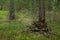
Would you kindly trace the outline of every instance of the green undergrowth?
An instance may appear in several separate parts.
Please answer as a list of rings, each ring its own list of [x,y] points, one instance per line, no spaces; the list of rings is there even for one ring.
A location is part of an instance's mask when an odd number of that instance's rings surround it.
[[[59,35],[59,36],[52,35],[50,38],[46,37],[41,34],[37,33],[32,33],[22,32],[21,34],[22,29],[23,30],[30,25],[32,24],[30,23],[32,23],[34,19],[33,19],[31,14],[26,13],[26,14],[18,12],[20,13],[16,14],[16,19],[12,21],[8,21],[8,16],[7,18],[8,14],[8,11],[0,11],[0,20],[4,20],[2,21],[0,21],[0,40],[60,40],[60,24],[59,22],[54,22],[56,21],[52,22],[48,21],[48,23],[47,21],[48,25],[52,25],[51,28],[52,28],[52,32],[57,33],[55,34]],[[7,20],[6,21],[6,19],[7,19]]]

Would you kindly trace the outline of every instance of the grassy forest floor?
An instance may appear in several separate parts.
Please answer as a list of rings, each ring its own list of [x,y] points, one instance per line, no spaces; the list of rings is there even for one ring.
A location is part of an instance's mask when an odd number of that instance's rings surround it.
[[[27,13],[25,14],[21,12],[18,12],[18,15],[16,12],[16,19],[14,21],[10,21],[9,23],[8,18],[8,11],[0,11],[0,40],[60,40],[60,28],[60,23],[55,21],[53,22],[48,21],[48,23],[47,21],[48,25],[53,25],[49,27],[53,28],[52,29],[52,31],[58,35],[59,35],[59,36],[52,36],[49,38],[46,37],[38,33],[27,33],[25,32],[21,33],[21,31],[25,29],[28,25],[32,25],[31,24],[34,19],[33,20],[32,15]]]

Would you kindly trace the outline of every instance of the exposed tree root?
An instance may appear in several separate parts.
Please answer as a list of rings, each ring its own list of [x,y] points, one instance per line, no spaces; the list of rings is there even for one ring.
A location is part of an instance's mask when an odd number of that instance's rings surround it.
[[[51,29],[46,26],[46,22],[43,26],[45,27],[39,27],[41,26],[39,22],[34,22],[32,25],[27,27],[23,32],[33,32],[31,33],[35,32],[33,33],[37,32],[44,35],[44,36],[49,37],[52,35],[58,36],[56,34],[51,32]]]

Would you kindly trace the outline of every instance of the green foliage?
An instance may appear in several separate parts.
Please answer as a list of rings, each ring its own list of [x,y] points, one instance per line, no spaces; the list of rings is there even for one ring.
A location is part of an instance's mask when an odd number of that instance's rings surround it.
[[[2,11],[0,10],[0,40],[60,40],[60,23],[59,22],[60,22],[60,19],[59,18],[60,18],[60,14],[59,14],[60,12],[59,13],[57,13],[57,15],[56,14],[54,18],[57,18],[59,20],[58,22],[57,21],[55,21],[53,19],[51,20],[50,17],[53,18],[54,15],[50,15],[50,14],[55,14],[55,13],[53,13],[53,11],[55,12],[58,12],[57,10],[59,9],[60,10],[59,8],[60,8],[59,4],[60,4],[60,1],[59,0],[55,0],[55,1],[54,0],[46,0],[46,6],[51,6],[51,8],[47,10],[48,11],[49,10],[49,12],[46,14],[47,16],[46,15],[47,18],[46,21],[47,21],[49,27],[50,26],[52,29],[53,32],[56,32],[59,36],[54,36],[52,35],[50,38],[44,37],[42,34],[38,34],[38,33],[26,33],[26,32],[21,33],[22,30],[24,30],[28,25],[31,25],[34,20],[36,21],[37,20],[37,17],[35,16],[36,14],[34,14],[34,18],[33,15],[30,12],[29,8],[32,8],[33,9],[33,7],[32,7],[33,5],[32,5],[32,0],[14,0],[14,7],[15,7],[15,10],[19,10],[20,12],[17,13],[16,11],[15,14],[16,15],[16,20],[10,21],[8,20],[8,16],[9,16],[8,11],[5,10],[9,10],[9,5],[11,5],[9,4],[10,0],[0,0],[0,4],[2,3],[3,6],[3,8],[5,11]],[[34,1],[34,9],[38,7],[39,4],[38,4],[38,0],[36,0]],[[22,10],[22,8],[26,8],[24,10]],[[49,8],[49,7],[46,7],[46,8]],[[22,11],[25,11],[24,13]],[[1,5],[0,5],[1,8]],[[51,13],[48,13],[51,12]],[[26,9],[28,9],[26,10]],[[52,10],[52,9],[54,9]],[[26,12],[26,11],[28,11]],[[56,17],[56,16],[58,16]],[[51,3],[51,4],[50,4]],[[50,5],[49,4],[50,4]],[[57,5],[58,4],[58,5]],[[32,11],[32,10],[31,10]],[[50,17],[49,16],[50,16]],[[51,16],[52,16],[52,17]],[[52,26],[51,26],[52,25]]]
[[[32,8],[32,0],[14,0],[15,2],[14,4],[15,4],[15,8],[16,10],[21,10],[21,8],[26,8],[29,9],[29,8]],[[60,5],[60,1],[59,0],[46,0],[45,4],[46,4],[46,8],[48,8],[48,10],[50,10],[50,11],[53,10],[54,11],[56,10],[56,11],[59,10],[60,6],[59,5]],[[4,10],[8,10],[9,9],[9,2],[10,2],[10,0],[0,0],[0,4],[2,4],[3,5],[3,8]],[[39,4],[38,4],[38,0],[34,0],[33,4],[34,3],[34,5],[35,7],[38,7]],[[1,5],[0,5],[1,6]],[[48,7],[47,7],[48,6]],[[50,7],[50,8],[49,8]]]
[[[44,36],[42,34],[39,34],[39,33],[27,33],[27,32],[23,32],[22,34],[21,31],[24,30],[28,25],[31,25],[33,19],[32,17],[31,14],[26,13],[25,15],[24,13],[20,12],[18,14],[16,13],[17,16],[16,17],[19,17],[16,20],[12,21],[5,20],[7,18],[7,13],[8,13],[8,11],[0,11],[1,14],[0,15],[4,15],[0,17],[2,17],[5,16],[4,18],[1,19],[5,21],[0,21],[0,40],[60,40],[60,31],[59,30],[60,30],[60,23],[59,22],[54,22],[54,23],[52,23],[49,21],[48,23],[49,23],[49,25],[53,25],[51,26],[53,30],[52,30],[53,32],[57,32],[57,33],[59,36],[52,36],[50,38],[48,38]],[[48,19],[51,20],[49,18]],[[54,26],[53,28],[52,26]],[[5,17],[6,17],[6,18]]]

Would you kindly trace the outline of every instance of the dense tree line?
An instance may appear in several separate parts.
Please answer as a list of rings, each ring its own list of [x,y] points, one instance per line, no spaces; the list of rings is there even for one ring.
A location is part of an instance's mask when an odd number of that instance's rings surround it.
[[[14,6],[16,10],[21,10],[23,8],[28,8],[26,9],[32,8],[32,2],[33,0],[14,0]],[[60,0],[45,0],[46,2],[45,3],[49,11],[50,9],[50,12],[53,8],[54,11],[56,8],[56,10],[60,8]],[[4,9],[2,10],[8,10],[9,8],[9,0],[0,0],[0,10]],[[36,7],[38,7],[38,0],[34,0],[34,5]]]

